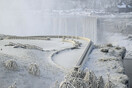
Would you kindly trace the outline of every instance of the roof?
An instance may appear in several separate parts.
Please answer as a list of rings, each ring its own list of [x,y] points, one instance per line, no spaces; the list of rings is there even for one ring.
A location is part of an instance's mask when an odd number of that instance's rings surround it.
[[[119,8],[127,8],[127,5],[125,3],[121,3],[116,6]]]

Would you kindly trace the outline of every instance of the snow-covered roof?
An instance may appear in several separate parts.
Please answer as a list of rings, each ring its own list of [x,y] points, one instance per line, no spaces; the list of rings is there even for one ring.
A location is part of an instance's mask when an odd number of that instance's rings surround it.
[[[120,3],[122,4],[118,4],[117,7],[120,8],[127,8],[127,5],[124,3]]]
[[[130,5],[128,5],[128,8],[132,8],[132,6]]]

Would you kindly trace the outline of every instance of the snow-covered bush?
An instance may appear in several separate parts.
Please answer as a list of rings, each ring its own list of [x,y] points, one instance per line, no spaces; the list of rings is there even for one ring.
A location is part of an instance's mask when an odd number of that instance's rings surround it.
[[[17,43],[9,42],[9,44],[4,45],[7,46],[13,46],[13,48],[18,48],[29,49],[33,49],[43,51],[43,48],[40,47],[35,45],[25,44]]]
[[[10,86],[7,88],[17,88],[16,83],[17,82],[14,83]]]
[[[30,64],[28,68],[28,72],[33,75],[38,76],[40,75],[40,70],[37,64]]]
[[[10,43],[5,45],[6,46],[15,46],[16,44],[12,42],[8,42]]]
[[[18,66],[16,62],[17,61],[11,60],[7,60],[4,64],[7,69],[11,70],[15,70],[19,67]]]
[[[85,72],[86,71],[76,70],[75,69],[73,70],[69,73],[68,74],[65,78],[65,80],[60,83],[60,87],[59,88],[115,88],[113,83],[110,81],[110,77],[108,77],[108,81],[104,82],[104,78],[103,80],[102,76],[100,76],[97,78],[93,71],[89,71],[89,70]],[[55,87],[57,88],[59,87]],[[81,76],[82,75],[84,76]],[[124,78],[125,80],[125,77]]]

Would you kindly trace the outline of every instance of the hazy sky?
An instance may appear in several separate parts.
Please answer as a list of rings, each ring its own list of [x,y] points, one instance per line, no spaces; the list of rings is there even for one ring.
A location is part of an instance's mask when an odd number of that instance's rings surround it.
[[[50,9],[54,7],[54,5],[57,5],[52,1],[56,1],[54,0],[0,0],[0,34],[18,35],[45,35],[62,34],[67,34],[77,36],[89,35],[87,31],[91,30],[92,29],[96,29],[94,28],[96,25],[96,20],[89,20],[89,18],[81,17],[79,17],[71,16],[67,18],[64,17],[64,19],[62,16],[58,17],[53,16],[51,17],[47,15],[46,14],[44,10],[46,9]],[[90,22],[93,22],[93,28],[90,24],[89,26]],[[68,7],[67,4],[66,6]],[[58,3],[57,1],[56,3]]]
[[[46,8],[42,5],[43,1],[42,3],[43,0],[0,0],[0,33],[3,34],[7,34],[28,35],[35,35],[40,34],[40,35],[48,32],[49,31],[45,28],[44,23],[45,25],[44,21],[45,23],[45,17],[43,16],[44,12],[43,14],[43,9],[41,8]],[[45,2],[46,4],[46,0],[44,0]]]
[[[53,26],[58,25],[55,28],[57,29],[58,26],[58,30],[56,30],[56,33],[59,34],[59,26],[60,20],[55,20],[50,18],[49,16],[45,15],[45,9],[52,9],[56,3],[58,4],[58,2],[57,2],[53,2],[56,0],[0,0],[0,34],[20,35],[42,35],[51,34],[49,35],[55,34],[55,30],[53,34]],[[53,23],[54,21],[54,24]]]

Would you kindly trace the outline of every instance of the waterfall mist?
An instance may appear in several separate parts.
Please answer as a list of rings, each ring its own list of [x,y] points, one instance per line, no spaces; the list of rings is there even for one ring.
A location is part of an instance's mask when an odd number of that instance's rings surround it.
[[[96,23],[96,17],[91,19],[89,17],[85,16],[69,15],[67,16],[63,15],[57,15],[57,16],[52,14],[52,10],[56,10],[61,11],[65,10],[78,9],[86,9],[84,8],[91,9],[100,9],[100,10],[104,8],[116,5],[120,0],[112,1],[114,0],[1,0],[0,3],[0,32],[1,34],[18,35],[68,35],[90,37],[89,35],[94,35],[96,31],[95,30],[97,26]]]

